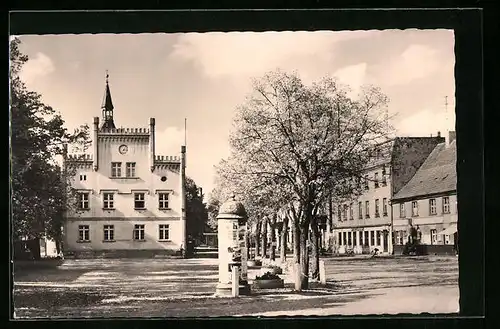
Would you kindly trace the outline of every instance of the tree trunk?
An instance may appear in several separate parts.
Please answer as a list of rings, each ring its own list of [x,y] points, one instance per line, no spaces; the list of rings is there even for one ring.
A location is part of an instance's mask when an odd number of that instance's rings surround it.
[[[41,258],[40,243],[40,239],[38,238],[34,238],[27,241],[28,250],[29,249],[33,258],[33,259],[38,260],[42,259]]]
[[[311,239],[312,244],[311,245],[312,260],[311,269],[311,279],[315,280],[319,280],[319,274],[320,246],[319,241],[320,243],[320,233],[321,233],[318,227],[318,224],[314,219],[311,223],[312,236]]]
[[[273,261],[275,261],[276,255],[276,232],[275,225],[272,225],[270,229],[271,229],[271,242],[270,259]]]
[[[267,219],[265,219],[262,221],[262,225],[261,236],[262,234],[261,249],[262,247],[261,254],[262,258],[267,258],[267,223],[268,225]]]
[[[247,232],[245,234],[245,242],[246,246],[247,260],[251,259],[250,258],[250,247],[251,249],[250,240],[250,233],[247,229]]]
[[[300,251],[301,285],[301,289],[308,289],[309,277],[309,255],[307,243],[308,241],[309,225],[302,224],[300,228]]]
[[[276,255],[276,235],[274,230],[272,230],[271,237],[271,244],[270,255],[270,259],[273,261],[275,261]]]
[[[295,220],[293,224],[293,252],[294,258],[296,263],[300,263],[300,238],[301,234],[299,225],[298,220]]]
[[[286,260],[287,239],[288,235],[288,220],[286,219],[284,219],[282,229],[280,233],[280,259],[283,264]]]
[[[255,256],[260,256],[260,242],[261,242],[260,238],[261,232],[261,228],[262,222],[260,221],[258,222],[257,222],[255,234],[254,238],[255,240]]]
[[[59,238],[55,240],[55,244],[57,255],[60,255],[61,253],[61,244],[62,244],[60,239]]]

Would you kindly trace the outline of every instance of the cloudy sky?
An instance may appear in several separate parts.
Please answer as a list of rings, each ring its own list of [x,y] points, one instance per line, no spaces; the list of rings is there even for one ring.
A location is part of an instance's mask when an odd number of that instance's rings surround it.
[[[147,127],[151,116],[156,118],[157,132],[157,154],[162,155],[177,155],[184,140],[184,118],[187,118],[188,160],[187,173],[208,193],[213,187],[213,167],[222,158],[228,155],[228,136],[235,107],[242,102],[249,91],[251,78],[261,76],[267,71],[276,69],[295,70],[308,83],[327,75],[335,76],[355,90],[365,83],[379,86],[390,97],[389,115],[398,114],[392,123],[400,136],[426,136],[455,129],[454,103],[454,33],[448,30],[384,30],[386,31],[305,32],[150,34],[120,34],[21,36],[21,50],[31,58],[23,69],[22,76],[29,88],[42,94],[44,102],[60,111],[70,130],[85,122],[91,125],[93,116],[102,116],[100,107],[104,90],[105,70],[109,71],[109,81],[115,109],[115,125],[125,127]],[[447,111],[445,105],[445,96],[449,96]]]

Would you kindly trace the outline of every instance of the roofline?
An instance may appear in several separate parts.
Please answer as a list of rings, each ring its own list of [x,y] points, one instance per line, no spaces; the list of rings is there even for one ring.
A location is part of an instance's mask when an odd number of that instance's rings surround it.
[[[363,225],[353,225],[341,226],[337,225],[334,227],[333,228],[338,230],[345,229],[350,229],[357,230],[357,229],[361,230],[365,228],[379,227],[383,227],[387,226],[390,227],[391,225],[390,219],[387,220],[389,221],[383,222],[375,223]]]
[[[427,194],[423,194],[411,196],[403,197],[395,197],[391,198],[391,202],[392,204],[396,203],[400,203],[413,200],[418,200],[425,199],[442,196],[457,194],[457,190],[455,190],[457,189],[451,190],[433,193]]]

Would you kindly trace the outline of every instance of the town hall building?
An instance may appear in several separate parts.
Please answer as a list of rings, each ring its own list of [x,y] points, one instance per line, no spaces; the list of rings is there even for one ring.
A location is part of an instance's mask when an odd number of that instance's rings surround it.
[[[150,256],[176,254],[186,247],[185,182],[185,167],[186,147],[181,146],[179,155],[158,155],[155,151],[155,118],[150,118],[149,127],[119,128],[115,125],[114,110],[107,76],[102,108],[102,120],[95,116],[93,122],[93,154],[68,154],[64,160],[64,167],[76,174],[71,180],[73,188],[77,190],[77,207],[68,207],[64,229],[64,243],[65,255],[73,255],[77,257],[107,257]]]

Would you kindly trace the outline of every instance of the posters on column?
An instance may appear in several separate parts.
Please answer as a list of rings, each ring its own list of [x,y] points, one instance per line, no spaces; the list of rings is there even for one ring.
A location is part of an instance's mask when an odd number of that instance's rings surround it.
[[[241,252],[241,272],[240,279],[243,281],[247,281],[247,255],[246,236],[247,232],[246,231],[246,224],[244,225],[239,226],[238,239],[239,237],[239,245]]]

